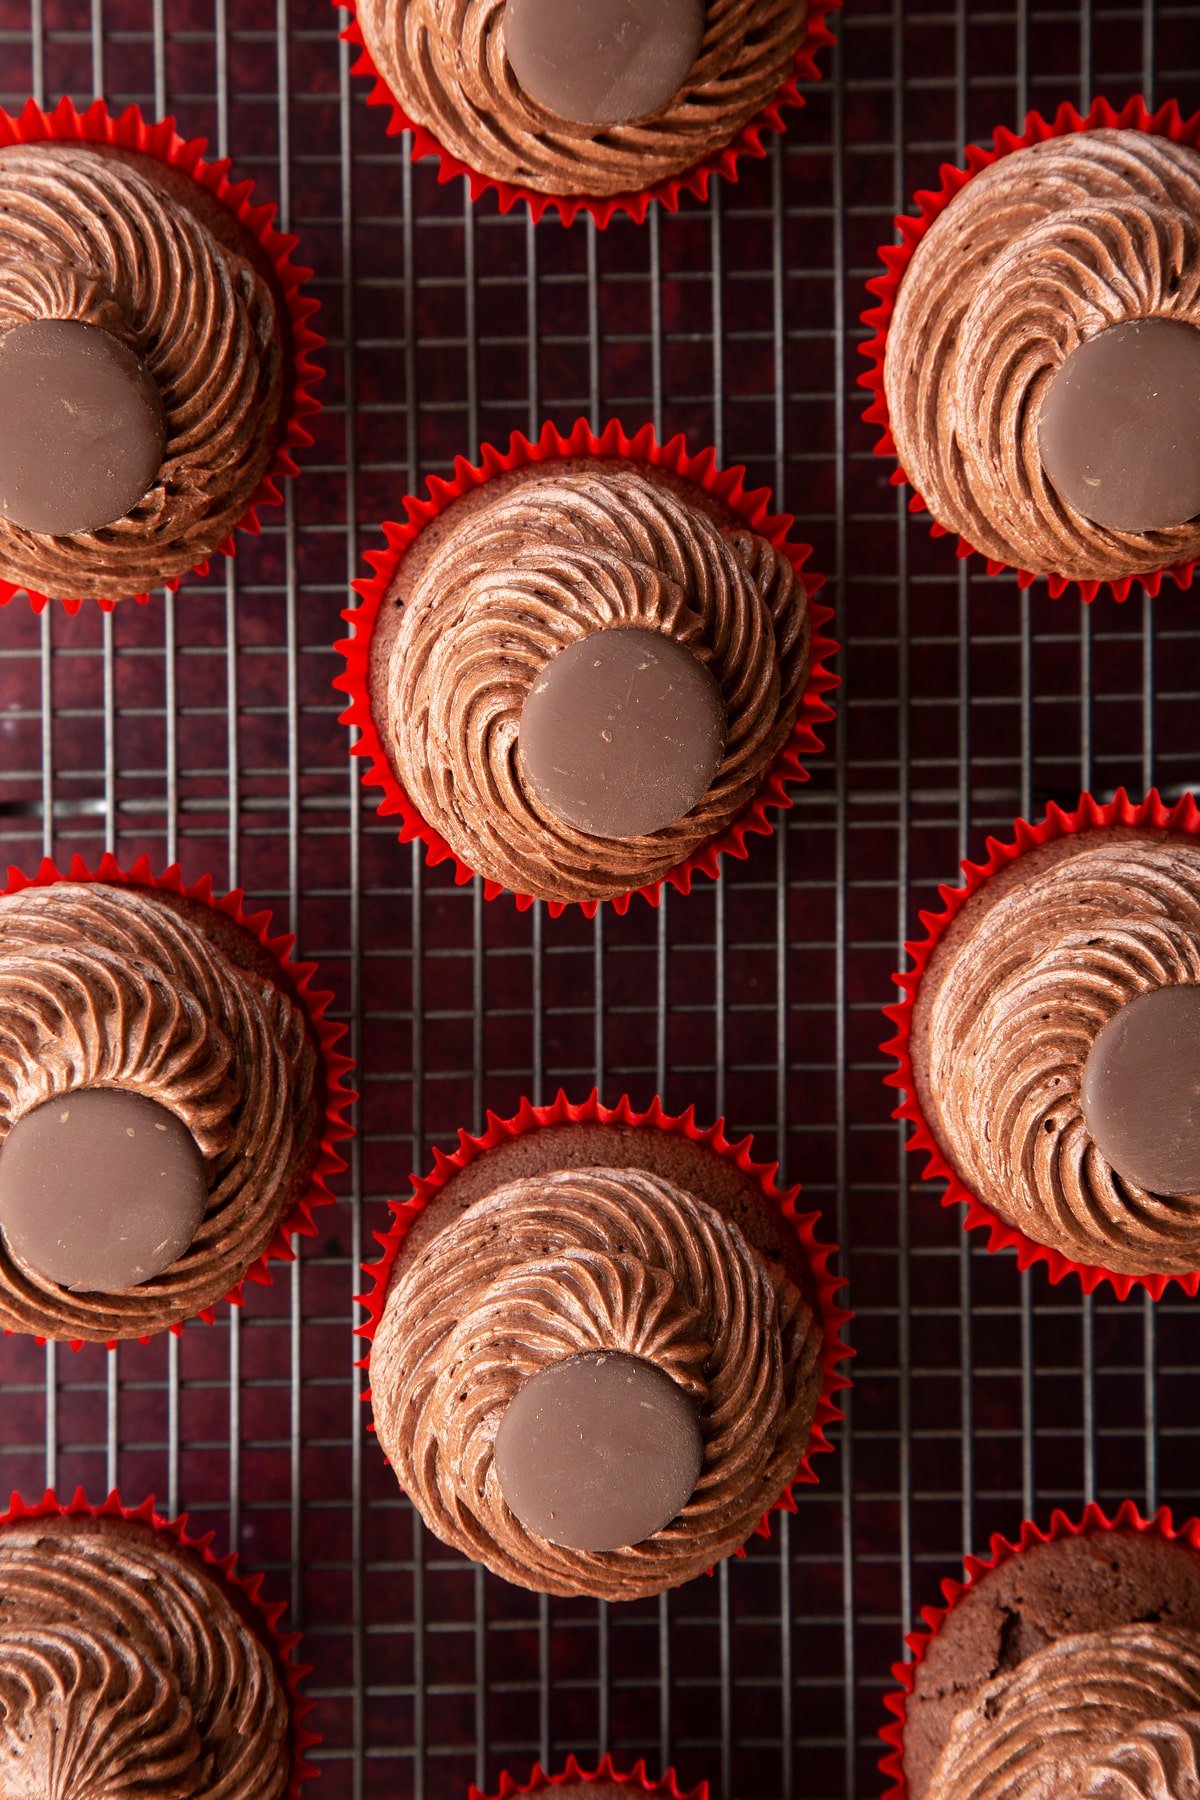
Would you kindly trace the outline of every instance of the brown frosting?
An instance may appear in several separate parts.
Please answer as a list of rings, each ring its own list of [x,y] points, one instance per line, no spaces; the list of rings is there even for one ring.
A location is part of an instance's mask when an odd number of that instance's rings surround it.
[[[266,972],[258,944],[219,915],[141,888],[66,882],[9,895],[0,900],[0,1152],[10,1127],[32,1109],[86,1087],[120,1087],[158,1102],[180,1117],[205,1157],[210,1182],[207,1210],[191,1245],[163,1274],[119,1294],[70,1291],[22,1264],[0,1236],[0,1327],[55,1339],[105,1341],[149,1334],[194,1315],[229,1292],[268,1245],[312,1169],[319,1132],[322,1100],[318,1056],[303,1007],[295,996]]]
[[[548,1593],[629,1600],[679,1585],[738,1548],[796,1473],[807,1445],[821,1385],[822,1322],[791,1279],[753,1250],[736,1226],[708,1203],[661,1178],[638,1170],[581,1168],[510,1181],[452,1218],[399,1264],[372,1347],[370,1370],[375,1424],[382,1448],[426,1523],[441,1539],[517,1585]],[[692,1498],[674,1521],[638,1545],[592,1552],[556,1546],[522,1526],[503,1501],[493,1455],[498,1425],[520,1384],[556,1361],[598,1350],[619,1351],[655,1364],[692,1398],[699,1411],[704,1445],[702,1470]]]
[[[161,1794],[187,1800],[273,1800],[286,1793],[290,1781],[289,1704],[272,1652],[245,1620],[227,1590],[201,1562],[162,1532],[134,1524],[54,1519],[6,1526],[0,1542],[0,1789],[12,1800],[114,1800],[115,1796]]]
[[[1083,1263],[1131,1274],[1187,1272],[1200,1266],[1200,1195],[1168,1196],[1150,1193],[1121,1178],[1106,1161],[1085,1127],[1079,1095],[1090,1048],[1108,1019],[1133,996],[1170,984],[1200,982],[1200,845],[1180,835],[1097,829],[1032,852],[989,882],[967,905],[935,952],[919,988],[914,1023],[914,1065],[923,1111],[946,1157],[969,1189],[1027,1235]]]
[[[439,144],[467,166],[498,180],[553,194],[602,196],[637,191],[685,171],[717,152],[775,98],[790,75],[806,30],[806,0],[708,0],[702,49],[683,84],[667,105],[649,118],[600,130],[571,122],[537,104],[518,85],[504,46],[505,0],[358,0],[358,19],[372,59],[408,117],[429,130]]]
[[[809,663],[807,596],[788,559],[747,529],[722,529],[705,511],[629,466],[593,466],[520,481],[490,503],[453,520],[405,600],[377,699],[378,725],[400,779],[422,815],[470,867],[505,886],[547,900],[580,901],[617,895],[653,882],[718,834],[745,809],[792,730]],[[610,626],[637,626],[661,632],[692,649],[717,680],[726,709],[726,746],[709,789],[697,806],[677,823],[642,837],[602,838],[557,818],[524,781],[517,757],[518,730],[524,701],[542,668],[567,644]]]
[[[1196,1800],[1200,1793],[1200,1637],[1154,1623],[1062,1638],[1025,1659],[1016,1670],[990,1682],[956,1719],[928,1789],[929,1800],[1168,1800]]]
[[[273,293],[247,253],[240,253],[226,225],[223,238],[206,219],[199,190],[195,211],[185,201],[183,183],[168,184],[149,157],[107,155],[86,146],[13,146],[0,153],[0,334],[34,320],[68,319],[99,327],[128,345],[157,386],[165,415],[166,445],[159,475],[139,502],[116,523],[62,537],[28,531],[0,517],[0,576],[54,596],[132,596],[180,575],[214,551],[240,521],[275,452],[282,401],[284,356]]]
[[[920,240],[900,285],[887,342],[884,376],[890,424],[900,462],[935,518],[987,556],[1027,570],[1082,579],[1107,579],[1147,572],[1200,555],[1200,520],[1145,533],[1108,529],[1089,520],[1058,496],[1042,466],[1038,440],[1041,405],[1054,374],[1080,344],[1121,321],[1155,316],[1200,326],[1200,153],[1139,131],[1100,130],[1053,139],[1004,157],[972,178]]]

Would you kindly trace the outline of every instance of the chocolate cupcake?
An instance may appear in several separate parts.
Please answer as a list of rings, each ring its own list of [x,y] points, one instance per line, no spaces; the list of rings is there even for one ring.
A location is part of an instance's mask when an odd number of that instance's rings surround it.
[[[807,0],[738,0],[732,5],[707,5],[704,0],[472,0],[454,7],[445,0],[356,0],[353,9],[370,60],[406,121],[429,132],[434,146],[468,172],[498,184],[505,198],[513,192],[594,200],[639,194],[710,162],[753,121],[786,98],[811,29]]]
[[[882,412],[899,462],[937,523],[998,566],[1090,583],[1124,581],[1187,564],[1200,553],[1200,151],[1183,141],[1177,110],[1146,118],[1147,128],[1081,128],[1065,115],[1051,127],[1033,118],[1021,148],[999,138],[995,154],[972,152],[970,177],[949,179],[941,196],[923,196],[927,225],[912,222],[889,320],[890,282],[880,283],[887,340],[867,353],[882,357]]]
[[[401,556],[374,620],[365,675],[371,727],[389,776],[438,841],[495,887],[551,902],[590,904],[652,887],[747,819],[798,725],[813,664],[812,614],[797,551],[748,527],[732,508],[693,482],[642,461],[568,456],[497,472],[428,522]]]
[[[0,420],[0,580],[40,597],[120,599],[172,582],[223,546],[246,517],[290,430],[292,337],[286,297],[272,256],[241,217],[184,169],[121,144],[44,140],[0,147],[0,379],[6,400]]]
[[[956,1595],[930,1637],[913,1640],[921,1660],[904,1671],[910,1683],[894,1767],[908,1800],[1015,1800],[1044,1795],[1069,1800],[1160,1800],[1193,1792],[1200,1759],[1200,1555],[1190,1541],[1144,1525],[1110,1528],[1099,1514],[1078,1533],[1061,1530],[1050,1538],[1030,1536]]]
[[[11,1518],[0,1526],[0,1589],[5,1597],[0,1632],[0,1785],[14,1795],[168,1794],[180,1800],[279,1800],[297,1790],[299,1775],[294,1716],[294,1670],[285,1664],[267,1617],[244,1589],[177,1529],[150,1520],[149,1508],[121,1517],[112,1506],[91,1517],[76,1504],[65,1514]]]
[[[372,1272],[370,1382],[376,1433],[398,1479],[435,1535],[506,1579],[534,1591],[622,1600],[658,1593],[701,1573],[740,1547],[789,1488],[817,1443],[839,1355],[826,1259],[760,1168],[679,1120],[633,1125],[591,1106],[566,1123],[526,1118],[502,1127],[483,1153],[442,1168],[448,1178],[401,1212],[383,1264]]]
[[[1191,802],[1168,814],[1154,798],[1135,810],[1122,795],[1106,810],[1087,800],[1076,815],[1055,814],[1044,828],[1021,827],[1017,842],[982,871],[968,867],[972,887],[945,895],[951,907],[918,954],[918,974],[903,983],[913,990],[908,1052],[918,1113],[954,1180],[999,1218],[1070,1265],[1126,1277],[1185,1276],[1200,1266],[1200,840],[1183,823]]]
[[[607,1754],[594,1771],[585,1770],[574,1756],[568,1758],[566,1766],[561,1772],[548,1776],[538,1764],[526,1780],[519,1781],[507,1772],[502,1775],[499,1788],[494,1795],[485,1796],[473,1785],[468,1800],[512,1800],[516,1796],[547,1794],[554,1800],[629,1800],[630,1795],[661,1796],[663,1800],[709,1800],[709,1784],[703,1781],[685,1794],[679,1786],[673,1769],[660,1779],[653,1779],[646,1771],[644,1762],[640,1761],[628,1773],[619,1770]]]
[[[0,896],[0,1327],[45,1338],[103,1343],[160,1332],[227,1299],[287,1229],[296,1229],[314,1183],[329,1124],[347,1099],[325,1058],[320,1003],[309,1012],[306,969],[292,971],[256,932],[228,912],[166,887],[61,879]]]

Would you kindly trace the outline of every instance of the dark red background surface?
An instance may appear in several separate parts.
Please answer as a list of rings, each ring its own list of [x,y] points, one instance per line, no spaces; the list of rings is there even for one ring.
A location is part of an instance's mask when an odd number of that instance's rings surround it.
[[[0,1342],[0,1486],[155,1489],[264,1567],[308,1635],[326,1795],[460,1800],[470,1779],[609,1744],[746,1800],[844,1800],[878,1793],[875,1734],[905,1625],[970,1544],[1088,1495],[1194,1510],[1200,1485],[1195,1304],[1083,1303],[973,1246],[913,1180],[881,1081],[882,1005],[903,936],[939,879],[1024,806],[1156,779],[1170,795],[1198,778],[1197,597],[1081,608],[962,568],[888,485],[854,388],[864,283],[896,209],[966,137],[1095,91],[1200,104],[1200,5],[849,2],[837,55],[784,142],[709,205],[600,233],[499,216],[409,164],[353,82],[325,0],[0,0],[0,98],[136,100],[232,152],[301,231],[328,333],[326,407],[302,482],[236,563],[144,609],[37,620],[19,603],[0,614],[0,811],[8,862],[114,847],[246,884],[322,963],[362,1064],[360,1134],[340,1205],[294,1267],[231,1319],[109,1357]],[[713,1580],[612,1614],[590,1603],[542,1603],[471,1570],[418,1531],[365,1429],[350,1333],[359,1249],[433,1141],[561,1083],[723,1112],[782,1160],[845,1246],[859,1357],[849,1423],[795,1519]],[[407,489],[480,440],[582,412],[689,431],[776,488],[827,573],[845,648],[839,725],[786,829],[714,888],[597,923],[521,916],[429,872],[360,801],[330,685],[348,579]]]

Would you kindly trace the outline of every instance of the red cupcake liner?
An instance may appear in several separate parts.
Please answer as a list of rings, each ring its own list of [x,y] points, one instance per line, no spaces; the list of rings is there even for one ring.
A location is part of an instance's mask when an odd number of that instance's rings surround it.
[[[354,1069],[353,1061],[335,1048],[347,1029],[326,1016],[334,994],[312,989],[318,970],[316,963],[292,961],[296,940],[293,934],[271,935],[271,911],[247,912],[242,888],[219,896],[209,874],[188,885],[176,863],[159,875],[153,874],[148,856],[141,856],[126,870],[107,852],[93,871],[80,856],[74,856],[65,874],[47,857],[32,877],[9,865],[0,897],[32,887],[48,887],[60,882],[100,882],[168,892],[203,904],[241,926],[279,963],[305,1010],[322,1061],[326,1084],[326,1106],[319,1152],[307,1189],[282,1221],[268,1247],[224,1297],[224,1304],[242,1305],[246,1283],[273,1285],[270,1263],[295,1261],[294,1238],[316,1236],[315,1211],[335,1202],[327,1181],[348,1166],[334,1146],[354,1134],[346,1115],[358,1096],[343,1079]],[[207,1324],[215,1321],[215,1305],[192,1315]],[[166,1328],[177,1337],[187,1320]],[[71,1348],[80,1351],[89,1340],[71,1341]],[[5,1327],[4,1336],[15,1335]]]
[[[987,1557],[968,1556],[965,1561],[965,1581],[942,1580],[943,1606],[922,1608],[923,1627],[907,1635],[905,1641],[911,1659],[893,1665],[892,1673],[901,1689],[885,1697],[885,1707],[894,1717],[879,1734],[889,1748],[878,1766],[890,1782],[883,1800],[908,1800],[909,1790],[903,1767],[904,1741],[908,1702],[915,1688],[916,1672],[928,1652],[929,1646],[963,1596],[975,1588],[984,1576],[1035,1545],[1117,1531],[1157,1536],[1167,1541],[1184,1541],[1200,1552],[1200,1520],[1191,1519],[1176,1528],[1169,1508],[1161,1508],[1150,1520],[1144,1517],[1133,1502],[1126,1500],[1111,1519],[1094,1503],[1089,1504],[1077,1523],[1061,1510],[1053,1511],[1048,1531],[1029,1521],[1024,1521],[1014,1542],[997,1533],[991,1538]]]
[[[874,396],[864,414],[865,421],[883,428],[874,454],[896,462],[891,485],[914,485],[899,463],[891,428],[883,375],[886,341],[899,287],[919,243],[931,225],[974,176],[1015,151],[1068,134],[1104,128],[1137,129],[1200,149],[1200,111],[1185,119],[1174,100],[1150,112],[1141,97],[1133,97],[1118,110],[1102,97],[1095,100],[1086,115],[1065,102],[1049,121],[1037,112],[1028,113],[1020,136],[1001,126],[996,132],[991,150],[973,144],[964,151],[965,166],[941,165],[941,188],[917,191],[914,198],[918,213],[895,218],[901,244],[882,246],[878,253],[886,271],[866,284],[879,301],[861,315],[874,334],[859,350],[873,364],[857,381]],[[1196,563],[1191,561],[1152,572],[1107,580],[1080,580],[1053,574],[1046,577],[1051,597],[1058,598],[1074,586],[1083,602],[1091,603],[1105,587],[1118,602],[1126,600],[1136,584],[1155,597],[1167,577],[1183,590],[1191,587]],[[956,555],[961,559],[983,554],[959,536]],[[910,513],[928,512],[928,505],[915,488],[909,502]],[[983,557],[989,576],[1009,570],[1007,563]],[[1026,589],[1039,577],[1028,571],[1016,570],[1019,588]],[[931,535],[936,538],[952,535],[951,529],[931,518]]]
[[[281,1627],[285,1605],[266,1601],[262,1596],[263,1576],[238,1574],[236,1552],[220,1557],[213,1549],[215,1531],[199,1537],[189,1534],[187,1513],[171,1521],[157,1512],[152,1495],[136,1507],[127,1507],[116,1488],[98,1505],[90,1504],[82,1488],[77,1488],[69,1501],[60,1502],[52,1488],[38,1501],[28,1503],[13,1492],[8,1510],[0,1515],[0,1530],[9,1525],[51,1518],[115,1519],[148,1526],[166,1534],[204,1566],[213,1578],[248,1605],[262,1625],[264,1637],[269,1640],[287,1693],[291,1720],[291,1775],[288,1791],[289,1800],[297,1800],[303,1784],[319,1773],[307,1754],[320,1742],[320,1737],[303,1723],[316,1704],[302,1693],[302,1685],[312,1668],[297,1659],[302,1634],[284,1632]]]
[[[359,52],[350,73],[370,79],[367,105],[389,109],[388,136],[412,132],[411,159],[414,163],[432,155],[439,161],[438,182],[443,185],[461,176],[466,179],[473,202],[489,192],[496,195],[501,214],[523,201],[535,223],[552,210],[567,227],[581,214],[589,215],[602,230],[618,215],[626,215],[641,225],[654,201],[676,213],[685,194],[705,201],[715,176],[737,182],[737,164],[743,156],[759,160],[769,153],[764,138],[787,129],[786,114],[806,105],[799,84],[822,78],[817,56],[836,43],[827,18],[842,6],[842,0],[808,0],[808,32],[796,55],[793,71],[770,104],[746,124],[726,146],[681,174],[631,193],[605,197],[554,196],[481,174],[446,150],[426,128],[410,119],[392,93],[369,52],[357,17],[357,0],[331,0],[335,7],[351,16],[340,36]]]
[[[114,119],[103,100],[96,99],[82,112],[65,96],[51,113],[29,100],[18,116],[0,110],[0,147],[54,141],[106,144],[141,152],[191,176],[205,191],[219,200],[260,244],[273,265],[287,310],[291,340],[291,386],[288,418],[273,459],[242,518],[213,554],[234,555],[236,532],[261,533],[260,511],[282,503],[281,481],[298,473],[293,452],[314,442],[304,422],[322,409],[311,390],[325,373],[313,356],[325,341],[310,324],[320,304],[303,290],[313,271],[291,261],[299,240],[274,229],[276,206],[253,203],[254,182],[231,180],[229,159],[205,162],[206,139],[181,139],[172,116],[150,124],[137,106],[130,106]],[[122,600],[148,604],[151,592],[100,600],[47,595],[0,579],[0,606],[25,593],[36,613],[56,599],[73,615],[88,603],[110,612]],[[211,556],[194,566],[192,573],[203,578],[209,571]],[[157,585],[176,591],[182,575]]]
[[[392,1223],[387,1233],[373,1233],[382,1253],[378,1262],[362,1267],[370,1286],[358,1299],[368,1316],[355,1330],[370,1346],[382,1316],[392,1274],[411,1226],[454,1175],[500,1144],[548,1126],[570,1123],[617,1124],[672,1133],[709,1148],[754,1180],[790,1223],[814,1277],[817,1302],[824,1328],[822,1363],[824,1378],[808,1446],[798,1471],[750,1535],[770,1537],[770,1515],[776,1511],[796,1512],[795,1486],[817,1484],[819,1477],[812,1468],[812,1457],[832,1450],[826,1428],[844,1416],[832,1397],[852,1384],[838,1366],[855,1354],[840,1335],[854,1315],[836,1302],[845,1281],[829,1267],[837,1251],[815,1237],[820,1213],[798,1211],[799,1184],[782,1191],[775,1182],[778,1165],[755,1161],[751,1135],[734,1142],[727,1136],[723,1119],[706,1128],[697,1126],[694,1107],[677,1116],[667,1113],[657,1097],[640,1113],[624,1095],[612,1109],[602,1104],[596,1089],[581,1103],[572,1103],[561,1089],[551,1105],[538,1106],[524,1098],[516,1115],[506,1119],[488,1111],[486,1131],[477,1136],[460,1129],[458,1149],[449,1155],[435,1148],[433,1171],[425,1177],[412,1176],[413,1192],[408,1201],[391,1203]],[[358,1367],[369,1368],[369,1348]],[[368,1403],[371,1397],[369,1385],[361,1397]]]
[[[511,1796],[524,1796],[547,1792],[567,1784],[587,1785],[614,1784],[640,1795],[662,1796],[666,1800],[709,1800],[710,1791],[708,1781],[703,1781],[685,1793],[679,1786],[674,1769],[669,1769],[660,1780],[653,1780],[647,1773],[644,1761],[639,1759],[628,1772],[621,1772],[615,1765],[612,1756],[605,1754],[596,1770],[585,1770],[574,1756],[569,1756],[563,1771],[553,1775],[547,1774],[538,1763],[526,1781],[520,1782],[506,1771],[502,1773],[498,1790],[494,1795],[485,1795],[473,1784],[467,1800],[511,1800]]]
[[[1168,807],[1155,789],[1136,803],[1122,787],[1111,802],[1102,805],[1087,793],[1070,813],[1052,804],[1041,822],[1015,821],[1013,841],[986,839],[987,861],[962,863],[963,886],[940,885],[941,912],[921,911],[918,918],[927,931],[924,939],[904,944],[912,967],[892,977],[905,998],[883,1009],[897,1031],[880,1049],[895,1058],[899,1067],[884,1077],[886,1085],[898,1089],[904,1097],[891,1116],[908,1121],[913,1128],[906,1148],[926,1158],[921,1178],[946,1182],[941,1204],[965,1207],[964,1229],[988,1231],[988,1252],[1013,1249],[1021,1271],[1041,1263],[1055,1286],[1069,1275],[1077,1276],[1086,1295],[1107,1281],[1121,1301],[1140,1288],[1157,1301],[1173,1283],[1193,1298],[1200,1290],[1200,1270],[1183,1275],[1150,1274],[1139,1276],[1117,1273],[1098,1265],[1081,1264],[1036,1241],[1002,1219],[962,1182],[944,1158],[920,1108],[913,1071],[911,1049],[912,1020],[919,985],[942,936],[965,904],[992,876],[1031,850],[1064,837],[1100,827],[1158,828],[1200,837],[1200,808],[1191,794]]]
[[[502,473],[562,458],[584,456],[639,461],[668,471],[694,484],[786,555],[807,590],[812,631],[810,669],[792,735],[765,776],[760,791],[744,813],[716,837],[651,884],[605,902],[624,915],[636,893],[657,906],[665,882],[686,895],[696,874],[717,880],[722,856],[746,859],[748,837],[774,833],[768,812],[792,807],[789,785],[808,780],[806,759],[824,748],[817,727],[834,716],[825,696],[841,682],[827,665],[839,646],[820,631],[834,612],[814,599],[826,578],[805,569],[812,547],[792,540],[793,517],[771,514],[769,489],[746,489],[744,467],[719,468],[713,448],[690,453],[682,433],[661,444],[650,424],[630,435],[614,420],[598,435],[580,418],[566,437],[549,422],[534,441],[514,432],[505,451],[483,444],[478,465],[459,456],[450,481],[434,475],[427,481],[427,498],[405,497],[406,523],[384,522],[385,549],[366,553],[373,573],[353,583],[361,605],[342,614],[352,633],[333,646],[346,662],[333,686],[351,699],[339,722],[356,726],[359,734],[350,754],[366,760],[362,785],[384,790],[377,814],[401,817],[400,843],[422,840],[430,866],[451,862],[458,886],[473,880],[475,873],[419,813],[395,774],[372,717],[369,690],[370,646],[379,612],[402,559],[426,527],[456,500]],[[591,918],[601,901],[546,903],[553,918],[575,904]],[[489,901],[510,890],[497,881],[484,880],[484,895]],[[522,912],[534,904],[534,896],[514,891],[515,904]]]

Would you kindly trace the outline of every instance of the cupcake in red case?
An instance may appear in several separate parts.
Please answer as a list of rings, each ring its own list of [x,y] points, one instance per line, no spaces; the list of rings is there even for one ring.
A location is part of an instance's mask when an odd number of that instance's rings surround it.
[[[709,1800],[709,1785],[705,1780],[685,1793],[679,1786],[673,1769],[659,1780],[650,1778],[642,1761],[637,1762],[629,1772],[619,1771],[610,1755],[606,1755],[595,1770],[585,1770],[573,1755],[559,1774],[547,1775],[538,1764],[524,1782],[506,1772],[502,1774],[498,1790],[492,1795],[483,1795],[476,1786],[471,1787],[468,1800],[511,1800],[515,1796],[553,1793],[554,1800],[621,1800],[628,1794],[662,1796],[666,1800]]]
[[[326,1178],[345,1166],[335,1147],[350,1131],[345,1115],[354,1097],[343,1081],[352,1064],[335,1047],[344,1030],[325,1016],[332,996],[312,990],[315,965],[292,962],[293,938],[271,936],[269,912],[246,913],[240,891],[217,897],[210,878],[185,886],[177,866],[156,877],[143,857],[126,872],[108,855],[94,872],[76,858],[65,875],[47,860],[31,880],[12,869],[0,901],[0,1324],[6,1330],[79,1344],[146,1337],[196,1316],[210,1320],[217,1301],[240,1302],[244,1281],[270,1282],[269,1261],[292,1258],[291,1239],[314,1233],[313,1210],[332,1201]]]
[[[302,1723],[312,1708],[299,1689],[306,1670],[296,1659],[299,1637],[281,1632],[282,1606],[263,1601],[260,1578],[236,1574],[236,1557],[217,1558],[211,1539],[189,1537],[186,1517],[170,1522],[156,1514],[152,1499],[130,1510],[115,1492],[97,1508],[79,1492],[65,1505],[51,1492],[30,1506],[15,1497],[0,1521],[0,1590],[5,1595],[0,1641],[0,1762],[21,1793],[68,1795],[152,1792],[189,1800],[294,1800],[314,1771],[306,1754],[318,1740]]]
[[[567,226],[583,212],[603,227],[618,213],[642,222],[654,200],[675,211],[684,193],[705,199],[715,175],[735,180],[740,158],[765,156],[764,136],[785,130],[787,111],[804,106],[800,83],[819,78],[818,54],[835,43],[826,21],[841,0],[752,0],[734,7],[705,5],[705,0],[661,0],[635,6],[628,0],[472,0],[453,8],[444,0],[334,0],[352,19],[343,35],[362,52],[352,72],[371,78],[369,104],[390,109],[389,133],[412,132],[412,157],[437,157],[441,182],[465,176],[472,198],[494,192],[502,212],[524,201],[535,221],[553,209]]]
[[[636,891],[655,903],[664,880],[686,893],[696,873],[716,878],[722,855],[744,856],[749,835],[770,833],[769,810],[789,805],[788,785],[804,779],[836,680],[826,665],[836,646],[820,632],[832,614],[814,599],[822,579],[805,571],[810,549],[790,538],[792,520],[770,514],[768,492],[745,490],[742,469],[718,470],[713,450],[691,454],[679,436],[660,446],[650,426],[629,437],[615,422],[597,437],[581,420],[567,437],[548,424],[534,443],[517,434],[504,452],[485,446],[478,466],[459,459],[452,481],[430,480],[427,500],[406,499],[407,525],[385,525],[387,548],[376,553],[340,650],[347,665],[335,684],[351,698],[343,719],[359,728],[353,751],[368,762],[364,780],[384,790],[380,813],[399,816],[401,841],[424,840],[431,863],[452,860],[459,883],[481,874],[488,898],[510,889],[522,908],[541,898],[556,913],[575,903],[589,913],[605,898],[624,911]]]
[[[1200,813],[1191,795],[1168,807],[1155,792],[1135,804],[1122,789],[1107,805],[1085,795],[1070,813],[1053,806],[1037,824],[1017,821],[1011,843],[988,839],[986,862],[963,864],[964,886],[940,889],[941,912],[920,914],[927,936],[907,946],[913,967],[896,979],[906,998],[887,1010],[897,1033],[884,1047],[900,1064],[887,1080],[905,1096],[895,1113],[915,1127],[908,1147],[926,1157],[925,1176],[947,1182],[943,1204],[966,1206],[966,1227],[987,1229],[990,1250],[1014,1248],[1020,1268],[1041,1262],[1054,1283],[1074,1273],[1088,1293],[1107,1280],[1122,1299],[1139,1286],[1158,1299],[1172,1282],[1194,1296],[1200,1289]]]
[[[204,573],[214,552],[232,553],[236,530],[259,531],[259,511],[280,501],[279,479],[296,473],[292,450],[312,442],[303,420],[319,409],[310,391],[321,372],[311,356],[321,342],[310,326],[316,303],[301,286],[310,273],[291,261],[296,240],[273,229],[274,207],[252,203],[252,183],[231,181],[227,162],[205,163],[203,140],[181,140],[171,119],[149,124],[135,106],[114,118],[99,99],[82,114],[66,99],[50,114],[30,101],[17,117],[0,112],[0,378],[6,401],[0,424],[0,604],[25,591],[38,610],[54,597],[75,611],[82,600],[148,599],[151,588],[174,587],[189,569]]]
[[[732,1144],[721,1123],[701,1131],[692,1115],[601,1106],[595,1094],[578,1106],[561,1094],[552,1106],[524,1105],[512,1120],[490,1117],[483,1137],[468,1136],[398,1205],[364,1299],[374,1427],[399,1481],[435,1535],[514,1584],[549,1593],[629,1600],[679,1585],[768,1531],[768,1511],[794,1508],[793,1486],[814,1480],[811,1456],[825,1449],[846,1350],[831,1251],[814,1237],[817,1215],[797,1212],[797,1188],[779,1192],[772,1167],[753,1161],[750,1138]]]
[[[923,1609],[924,1628],[906,1638],[913,1659],[894,1668],[901,1690],[886,1700],[895,1721],[884,1727],[886,1800],[1012,1800],[1037,1795],[1072,1800],[1165,1800],[1194,1792],[1200,1759],[1200,1521],[1176,1528],[1166,1508],[1147,1521],[1128,1500],[1111,1520],[1093,1504],[1077,1523],[1055,1511],[1048,1532],[1027,1521],[1014,1543],[996,1535],[986,1558],[967,1558],[965,1582],[943,1581],[944,1606]]]
[[[991,149],[968,148],[965,168],[943,167],[940,189],[917,193],[918,215],[896,220],[902,243],[880,251],[887,271],[870,284],[879,302],[863,316],[875,333],[863,350],[874,366],[861,382],[875,395],[865,417],[885,429],[877,452],[898,462],[893,479],[914,486],[913,510],[929,510],[935,535],[957,534],[960,556],[981,553],[991,574],[1013,566],[1023,587],[1043,575],[1056,597],[1074,582],[1089,602],[1104,584],[1124,600],[1136,581],[1155,595],[1165,575],[1189,587],[1200,540],[1200,113],[1184,119],[1174,101],[1151,112],[1136,98],[1119,110],[1098,99],[1084,116],[1066,104],[1049,120],[1030,113],[1020,136],[1000,129]]]

